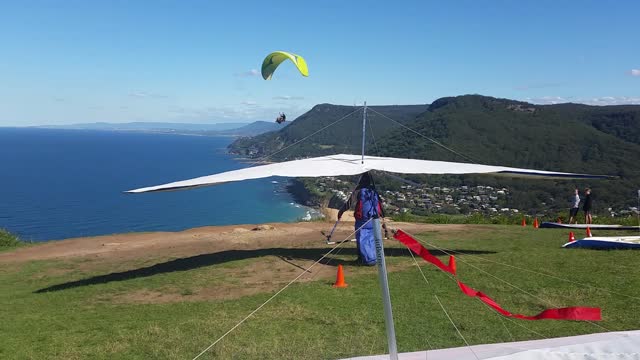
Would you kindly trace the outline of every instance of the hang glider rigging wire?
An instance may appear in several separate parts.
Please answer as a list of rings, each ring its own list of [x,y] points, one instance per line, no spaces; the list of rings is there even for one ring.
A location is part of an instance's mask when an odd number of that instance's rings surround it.
[[[373,109],[369,110],[385,118],[414,133],[428,140],[444,149],[449,151],[473,163],[479,163],[479,162],[470,157],[467,156],[459,152],[448,147],[434,139],[423,134],[397,121]]]
[[[487,304],[476,298],[480,303],[486,306],[499,317],[503,326],[509,335],[512,341],[516,341],[513,336],[502,320],[503,318],[530,332],[548,340],[548,337],[536,331],[531,329],[517,321],[508,317],[504,317]],[[469,349],[477,358],[476,354],[471,347],[466,341],[446,311],[442,303],[437,299],[441,307],[454,327]],[[497,279],[502,281],[519,290],[524,292],[524,293],[544,302],[546,302],[553,306],[556,306],[550,302],[549,302],[539,298],[499,278],[494,276]],[[421,268],[417,262],[411,251],[409,251],[411,254],[415,264],[422,275],[423,278],[428,285],[429,283]],[[448,249],[440,248],[423,240],[428,245],[433,247],[451,256],[451,253],[447,252]],[[590,324],[601,328],[608,332],[612,331],[591,321],[586,321]],[[469,254],[465,254],[457,251],[450,250],[451,252],[470,256],[476,258],[481,258],[481,257]],[[451,280],[456,281],[450,273],[444,272]],[[464,263],[473,267],[475,267],[461,258],[458,258]],[[486,272],[476,267],[476,269],[486,273]]]
[[[268,155],[259,158],[255,160],[257,162],[262,161],[275,155],[300,143],[304,141],[318,133],[342,121],[348,117],[355,113],[363,107],[360,107],[345,115],[339,119],[327,125],[307,136],[299,140],[298,140],[291,144]]]
[[[273,295],[250,313],[241,320],[206,348],[192,359],[193,360],[197,359],[204,354],[214,346],[237,328],[261,309],[300,278],[304,275],[308,273],[310,269],[314,267],[330,254],[337,248],[345,242],[349,241],[350,237],[354,235],[358,231],[369,223],[373,219],[370,219],[357,229],[355,230],[343,240],[339,242],[330,250],[319,259],[303,271],[296,277],[279,290]]]
[[[460,261],[472,267],[477,270],[482,272],[495,279],[500,281],[517,290],[549,305],[554,307],[558,307],[558,305],[550,301],[537,296],[507,281],[484,270],[472,264],[461,258],[460,257]],[[425,244],[445,253],[450,256],[454,256],[450,252],[433,244],[421,239]],[[596,327],[598,327],[608,332],[613,331],[601,325],[591,321],[585,321],[588,323]],[[419,238],[413,237],[417,240]]]
[[[477,358],[476,354],[453,322],[451,318],[447,313],[442,303],[440,305],[445,314],[454,327],[456,329],[468,348],[474,355]],[[421,268],[411,250],[409,248],[405,248],[411,256],[415,265],[421,274],[428,288],[430,284]],[[513,336],[502,320],[502,316],[493,309],[491,309],[488,305],[484,303],[480,300],[476,298],[480,303],[488,307],[497,315],[501,322],[503,326],[509,335],[512,341],[516,341]],[[451,280],[455,280],[451,274],[444,272]],[[433,349],[430,344],[427,338],[427,342],[428,342],[431,349]]]
[[[477,360],[479,360],[478,356],[466,339],[462,334],[452,319],[439,299],[437,295],[434,294],[434,296],[449,321],[453,326],[455,329],[457,333],[463,340],[467,347],[473,354]]]
[[[193,360],[197,359],[205,353],[252,316],[296,281],[345,242],[362,227],[366,225],[370,220],[353,232],[346,238],[337,244],[328,252],[301,273],[277,292],[230,329],[200,353],[193,358]],[[452,149],[433,139],[369,107],[369,110],[393,122],[417,135],[426,139],[448,151],[465,159],[473,163],[477,163],[477,161]],[[268,155],[256,159],[256,161],[261,161],[271,157],[300,143],[336,124],[342,121],[362,108],[363,107],[359,107],[346,115],[297,141]],[[470,346],[451,319],[438,298],[434,295],[450,321],[458,333],[468,346]],[[506,281],[494,276],[497,279],[504,282],[517,289],[543,301],[545,301],[511,284]],[[379,153],[372,130],[371,125],[369,124],[376,149]],[[595,323],[589,322],[608,331],[609,330]],[[478,358],[473,349],[469,348],[474,354]],[[477,267],[469,265],[479,270],[485,272]],[[424,280],[428,282],[423,273]]]
[[[460,254],[477,259],[481,260],[516,269],[522,271],[531,273],[570,283],[581,286],[589,287],[593,289],[602,291],[636,300],[640,300],[640,297],[638,297],[618,292],[609,289],[598,287],[592,285],[587,283],[583,283],[560,277],[559,276],[536,271],[497,261],[475,255],[463,253],[455,250],[447,249],[443,248],[443,251],[446,250],[454,254]]]

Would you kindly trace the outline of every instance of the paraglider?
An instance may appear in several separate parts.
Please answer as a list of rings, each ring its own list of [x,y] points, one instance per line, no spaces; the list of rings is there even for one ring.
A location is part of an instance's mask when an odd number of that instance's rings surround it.
[[[284,113],[280,113],[278,117],[276,119],[276,123],[281,124],[286,121],[286,115]]]
[[[284,61],[288,59],[292,61],[303,76],[308,76],[308,70],[306,62],[304,58],[296,54],[286,52],[282,51],[275,51],[266,56],[266,57],[263,61],[261,72],[263,79],[270,80],[273,74],[280,64]]]

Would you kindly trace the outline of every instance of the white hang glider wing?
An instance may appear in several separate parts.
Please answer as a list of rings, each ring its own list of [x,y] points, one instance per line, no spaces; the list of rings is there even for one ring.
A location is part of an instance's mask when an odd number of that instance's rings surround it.
[[[257,166],[236,170],[160,185],[130,190],[126,193],[141,193],[146,192],[179,190],[245,180],[264,178],[273,176],[290,177],[317,177],[351,175],[356,175],[372,170],[379,170],[393,173],[408,174],[489,174],[500,176],[531,178],[580,179],[593,179],[612,178],[608,176],[557,172],[465,163],[383,157],[365,156],[363,163],[360,155],[340,154]]]

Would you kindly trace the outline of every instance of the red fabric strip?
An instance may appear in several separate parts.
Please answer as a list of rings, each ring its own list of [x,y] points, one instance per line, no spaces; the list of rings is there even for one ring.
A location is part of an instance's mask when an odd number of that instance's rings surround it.
[[[487,295],[468,286],[457,279],[456,271],[455,258],[451,255],[449,259],[449,266],[443,263],[416,240],[409,235],[399,229],[393,237],[404,244],[412,251],[421,257],[426,261],[436,266],[442,270],[455,276],[459,287],[464,294],[471,297],[476,297],[489,306],[504,316],[527,320],[538,320],[545,319],[564,320],[601,321],[601,308],[579,307],[557,308],[547,309],[534,316],[529,316],[518,314],[514,314],[504,309],[494,300]]]
[[[453,256],[450,256],[449,265],[445,265],[443,262],[433,255],[416,240],[409,235],[399,230],[395,233],[394,238],[399,241],[405,245],[412,251],[426,261],[436,266],[442,270],[455,276],[456,275],[455,266],[455,261]]]

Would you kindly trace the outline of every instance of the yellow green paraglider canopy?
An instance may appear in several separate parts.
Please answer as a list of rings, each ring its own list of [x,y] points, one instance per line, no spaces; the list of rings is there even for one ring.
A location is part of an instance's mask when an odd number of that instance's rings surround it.
[[[261,70],[262,76],[265,80],[270,80],[277,67],[284,61],[288,59],[292,61],[303,76],[308,76],[308,70],[306,62],[303,57],[295,54],[282,51],[275,51],[270,54],[264,59]]]

